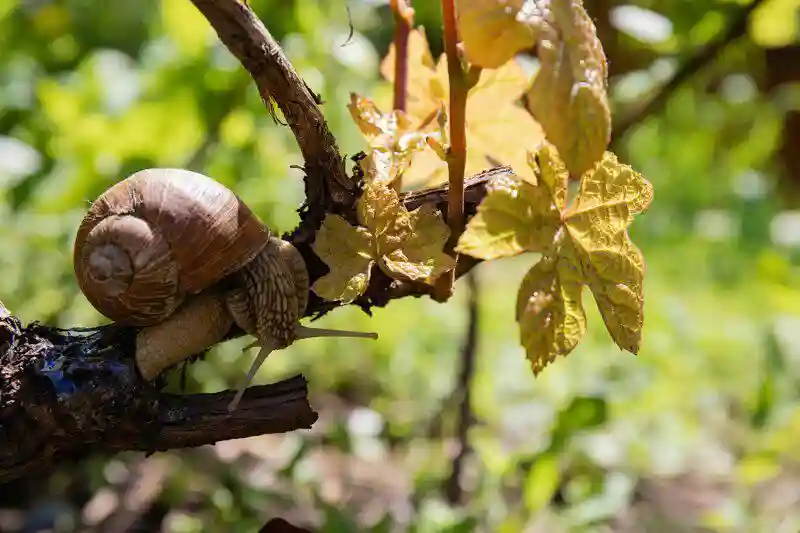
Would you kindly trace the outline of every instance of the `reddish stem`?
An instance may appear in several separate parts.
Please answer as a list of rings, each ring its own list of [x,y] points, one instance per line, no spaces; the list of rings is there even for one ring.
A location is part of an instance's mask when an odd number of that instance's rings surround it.
[[[406,107],[407,61],[407,49],[409,33],[413,24],[414,11],[410,6],[411,0],[390,0],[390,7],[393,13],[395,25],[394,38],[395,50],[393,108],[397,110],[405,111]]]
[[[463,231],[464,219],[463,189],[466,160],[466,105],[468,88],[466,82],[464,72],[457,49],[458,39],[455,10],[455,0],[442,0],[444,27],[444,43],[447,60],[449,83],[449,135],[450,145],[448,153],[448,162],[450,193],[448,200],[448,221],[452,234],[451,239],[457,239]]]
[[[442,0],[442,5],[444,28],[444,47],[447,60],[449,84],[449,133],[448,166],[449,180],[448,213],[447,220],[451,233],[446,252],[455,256],[453,250],[464,228],[464,178],[466,162],[466,104],[469,87],[458,51],[458,37],[455,6],[455,0]],[[440,277],[436,285],[437,299],[446,299],[451,294],[454,281],[454,271]]]

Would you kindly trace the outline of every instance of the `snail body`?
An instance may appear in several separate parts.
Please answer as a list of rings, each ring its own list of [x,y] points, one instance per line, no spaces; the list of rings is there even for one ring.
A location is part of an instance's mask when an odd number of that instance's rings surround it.
[[[140,327],[137,336],[136,361],[141,375],[150,381],[164,370],[221,341],[234,324],[259,339],[247,347],[260,346],[260,351],[229,408],[233,411],[269,353],[288,346],[298,339],[325,336],[377,338],[374,333],[308,328],[299,323],[308,302],[309,278],[302,255],[290,242],[277,239],[239,197],[220,183],[198,173],[177,169],[148,169],[135,173],[109,188],[91,206],[77,232],[74,250],[74,268],[80,289],[99,312],[117,323]]]

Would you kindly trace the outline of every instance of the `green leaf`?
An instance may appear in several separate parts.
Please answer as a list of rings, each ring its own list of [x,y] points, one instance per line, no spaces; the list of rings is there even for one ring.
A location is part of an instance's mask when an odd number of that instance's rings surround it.
[[[606,424],[608,417],[608,406],[606,400],[601,397],[578,396],[573,398],[568,406],[560,410],[553,426],[551,438],[551,444],[548,450],[555,453],[561,453],[572,438],[581,432]]]
[[[527,510],[531,513],[535,513],[541,510],[547,506],[556,492],[561,481],[561,475],[559,463],[559,456],[554,453],[543,453],[537,457],[527,475],[524,486],[524,499]]]
[[[410,237],[400,248],[381,258],[381,265],[392,277],[402,276],[415,280],[423,280],[430,283],[443,273],[455,267],[455,259],[444,253],[443,249],[450,235],[450,230],[437,211],[433,206],[426,204],[410,213],[412,232]]]
[[[328,214],[316,236],[313,246],[314,252],[330,267],[330,272],[315,282],[312,287],[313,291],[326,300],[350,303],[365,291],[369,283],[372,263],[373,237],[366,229],[352,226],[340,216]]]
[[[559,211],[554,203],[552,193],[544,184],[534,185],[515,177],[506,177],[493,182],[487,189],[487,195],[479,206],[476,214],[469,222],[456,247],[457,252],[486,260],[512,256],[528,251],[539,252],[547,251],[553,243],[555,234],[561,224]]]
[[[532,370],[536,375],[547,365],[558,357],[567,355],[573,350],[585,333],[586,327],[586,320],[581,301],[581,286],[580,273],[573,264],[560,258],[544,256],[525,276],[518,292],[516,317],[520,327],[521,341],[531,365]]]

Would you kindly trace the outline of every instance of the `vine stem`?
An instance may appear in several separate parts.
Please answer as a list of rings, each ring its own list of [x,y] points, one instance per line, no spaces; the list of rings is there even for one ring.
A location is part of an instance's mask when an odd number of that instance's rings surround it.
[[[411,0],[390,0],[390,7],[393,13],[395,26],[394,31],[395,58],[394,71],[393,100],[393,109],[405,112],[406,108],[406,92],[408,72],[407,64],[408,52],[408,40],[414,17],[414,11],[411,7]],[[392,183],[392,187],[399,192],[402,188],[402,174]]]
[[[394,37],[395,53],[393,99],[393,108],[397,110],[406,111],[407,66],[408,40],[410,31],[413,24],[414,16],[414,11],[411,7],[411,0],[390,0],[390,7],[393,13],[395,25]]]
[[[466,109],[467,95],[470,87],[458,53],[458,36],[455,0],[442,0],[444,39],[444,45],[447,62],[449,83],[449,145],[447,156],[449,187],[447,221],[451,234],[445,251],[456,258],[454,248],[464,229],[464,179],[466,163]],[[435,290],[437,299],[446,300],[452,293],[456,272],[452,271],[443,275],[437,280]]]

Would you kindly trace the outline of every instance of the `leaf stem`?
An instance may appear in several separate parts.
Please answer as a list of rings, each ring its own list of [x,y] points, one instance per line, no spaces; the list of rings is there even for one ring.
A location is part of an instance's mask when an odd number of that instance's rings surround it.
[[[390,7],[393,13],[395,26],[394,31],[395,58],[394,71],[393,98],[393,109],[401,111],[406,111],[406,96],[407,76],[408,40],[414,17],[414,11],[411,7],[411,0],[390,0]],[[402,175],[392,182],[392,187],[399,192],[402,188]]]
[[[394,38],[395,52],[394,77],[393,108],[396,110],[406,111],[406,103],[407,67],[408,38],[414,19],[414,11],[410,5],[412,0],[390,0],[390,7],[393,13],[395,25]]]
[[[449,255],[457,256],[453,250],[464,229],[464,178],[466,163],[466,104],[469,85],[458,52],[458,34],[456,16],[455,0],[441,0],[444,30],[444,48],[447,61],[449,84],[449,145],[447,157],[449,180],[449,188],[447,222],[451,232],[450,238],[445,250]],[[452,292],[455,277],[454,271],[443,275],[436,281],[436,298],[446,300]]]

